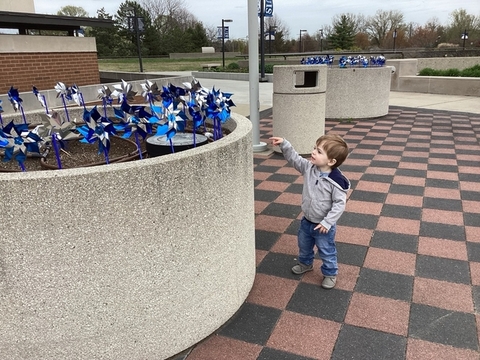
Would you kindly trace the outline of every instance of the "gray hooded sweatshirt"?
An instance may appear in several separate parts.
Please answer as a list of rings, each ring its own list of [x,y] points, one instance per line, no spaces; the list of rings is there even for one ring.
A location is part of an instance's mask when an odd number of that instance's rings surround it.
[[[301,208],[306,219],[314,223],[319,223],[328,230],[337,222],[345,209],[347,192],[350,188],[350,182],[338,168],[334,168],[327,176],[321,176],[321,174],[314,164],[299,155],[285,138],[279,146],[287,162],[303,175],[304,179]]]

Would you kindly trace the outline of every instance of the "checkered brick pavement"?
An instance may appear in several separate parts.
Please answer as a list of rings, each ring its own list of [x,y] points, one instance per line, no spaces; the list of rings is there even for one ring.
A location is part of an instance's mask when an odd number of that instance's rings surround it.
[[[315,271],[296,276],[289,270],[296,262],[297,249],[296,234],[302,214],[300,209],[302,178],[278,153],[267,156],[254,155],[257,274],[252,290],[245,303],[229,322],[212,335],[176,359],[199,360],[225,360],[390,359],[479,359],[480,297],[480,115],[391,107],[389,113],[381,118],[356,121],[326,121],[326,132],[341,134],[349,144],[351,151],[349,158],[340,168],[352,182],[345,211],[338,224],[337,237],[339,273],[336,289],[326,291],[320,287],[320,260],[315,260]],[[272,133],[272,117],[267,112],[260,122],[261,140],[267,142]]]

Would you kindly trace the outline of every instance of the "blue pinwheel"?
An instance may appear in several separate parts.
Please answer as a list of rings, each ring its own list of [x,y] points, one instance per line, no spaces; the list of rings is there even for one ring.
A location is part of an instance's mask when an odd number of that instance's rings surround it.
[[[107,108],[108,106],[112,106],[113,103],[112,92],[108,86],[106,85],[101,85],[103,86],[99,89],[98,90],[98,94],[99,92],[98,98],[102,100],[103,111],[104,113],[104,117],[107,118]]]
[[[57,98],[60,96],[62,101],[67,119],[70,123],[70,118],[68,113],[67,102],[68,101],[73,101],[72,93],[72,89],[61,82],[58,82],[54,87],[57,93]]]
[[[37,88],[34,85],[32,88],[33,93],[36,97],[40,103],[43,108],[45,108],[45,113],[48,114],[49,112],[45,96],[39,92]]]
[[[110,136],[116,133],[114,126],[107,118],[102,117],[95,106],[92,110],[88,111],[85,109],[83,119],[87,125],[85,125],[76,129],[85,137],[80,142],[93,144],[98,141],[99,153],[104,153],[107,165],[109,162],[108,154],[110,149]]]
[[[24,101],[20,98],[18,90],[12,86],[8,92],[8,96],[13,108],[15,112],[19,110],[21,111],[24,124],[28,124],[27,123],[22,103]]]
[[[376,57],[372,56],[370,58],[370,64],[374,66],[380,66],[380,67],[384,65],[385,63],[385,57],[382,55],[380,55]]]
[[[81,92],[79,88],[76,84],[73,84],[70,89],[71,93],[71,97],[74,102],[79,106],[83,106],[84,108],[84,110],[86,110],[85,103],[83,98],[83,94]]]
[[[3,161],[5,162],[9,161],[14,157],[17,161],[22,171],[26,171],[24,164],[28,152],[33,152],[40,153],[39,143],[42,142],[41,137],[29,130],[27,124],[16,124],[12,121],[0,130],[0,147],[5,148]]]
[[[121,124],[115,126],[116,130],[125,131],[121,138],[130,138],[132,134],[134,134],[136,143],[140,158],[141,159],[143,158],[139,139],[138,135],[145,139],[147,135],[152,133],[153,124],[158,124],[159,118],[145,111],[144,106],[130,106],[125,99],[120,108],[114,108],[116,118],[120,119]]]
[[[212,119],[213,123],[213,127],[214,135],[213,133],[214,140],[220,139],[223,135],[222,136],[222,131],[221,124],[226,122],[230,117],[230,107],[235,105],[231,99],[232,94],[228,93],[224,93],[219,90],[217,91],[214,86],[212,90],[207,96],[207,100],[206,117]]]
[[[178,131],[185,131],[185,123],[184,119],[179,116],[180,111],[174,104],[174,99],[167,97],[163,99],[163,116],[162,120],[165,121],[157,127],[156,135],[165,135],[170,142],[173,153],[173,148],[172,139]]]

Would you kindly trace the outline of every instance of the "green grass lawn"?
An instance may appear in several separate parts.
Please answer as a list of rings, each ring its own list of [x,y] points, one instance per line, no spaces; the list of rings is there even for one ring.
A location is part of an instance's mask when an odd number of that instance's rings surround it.
[[[222,64],[222,57],[216,58],[188,59],[151,58],[143,58],[142,61],[144,72],[185,71],[202,71],[202,64],[211,63],[215,63]],[[121,58],[117,59],[98,59],[99,70],[110,71],[125,71],[134,72],[139,71],[139,58]],[[238,60],[225,58],[225,66],[227,67],[230,63],[234,63]]]

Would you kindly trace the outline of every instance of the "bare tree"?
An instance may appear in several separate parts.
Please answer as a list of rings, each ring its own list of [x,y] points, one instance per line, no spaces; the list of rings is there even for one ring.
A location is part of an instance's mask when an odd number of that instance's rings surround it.
[[[365,24],[365,29],[369,35],[373,44],[381,47],[385,47],[386,45],[387,36],[393,33],[394,30],[404,26],[404,14],[397,10],[393,10],[389,11],[378,10],[375,15],[367,18]]]
[[[285,39],[289,37],[290,33],[288,28],[281,18],[274,14],[272,17],[266,17],[265,20],[265,29],[266,33],[270,28],[275,28],[276,32],[280,32],[283,34],[283,38]]]
[[[146,9],[151,16],[156,27],[159,32],[162,33],[169,30],[174,26],[178,26],[183,31],[190,27],[193,27],[198,21],[196,17],[190,12],[189,12],[184,0],[142,0],[142,7]]]

